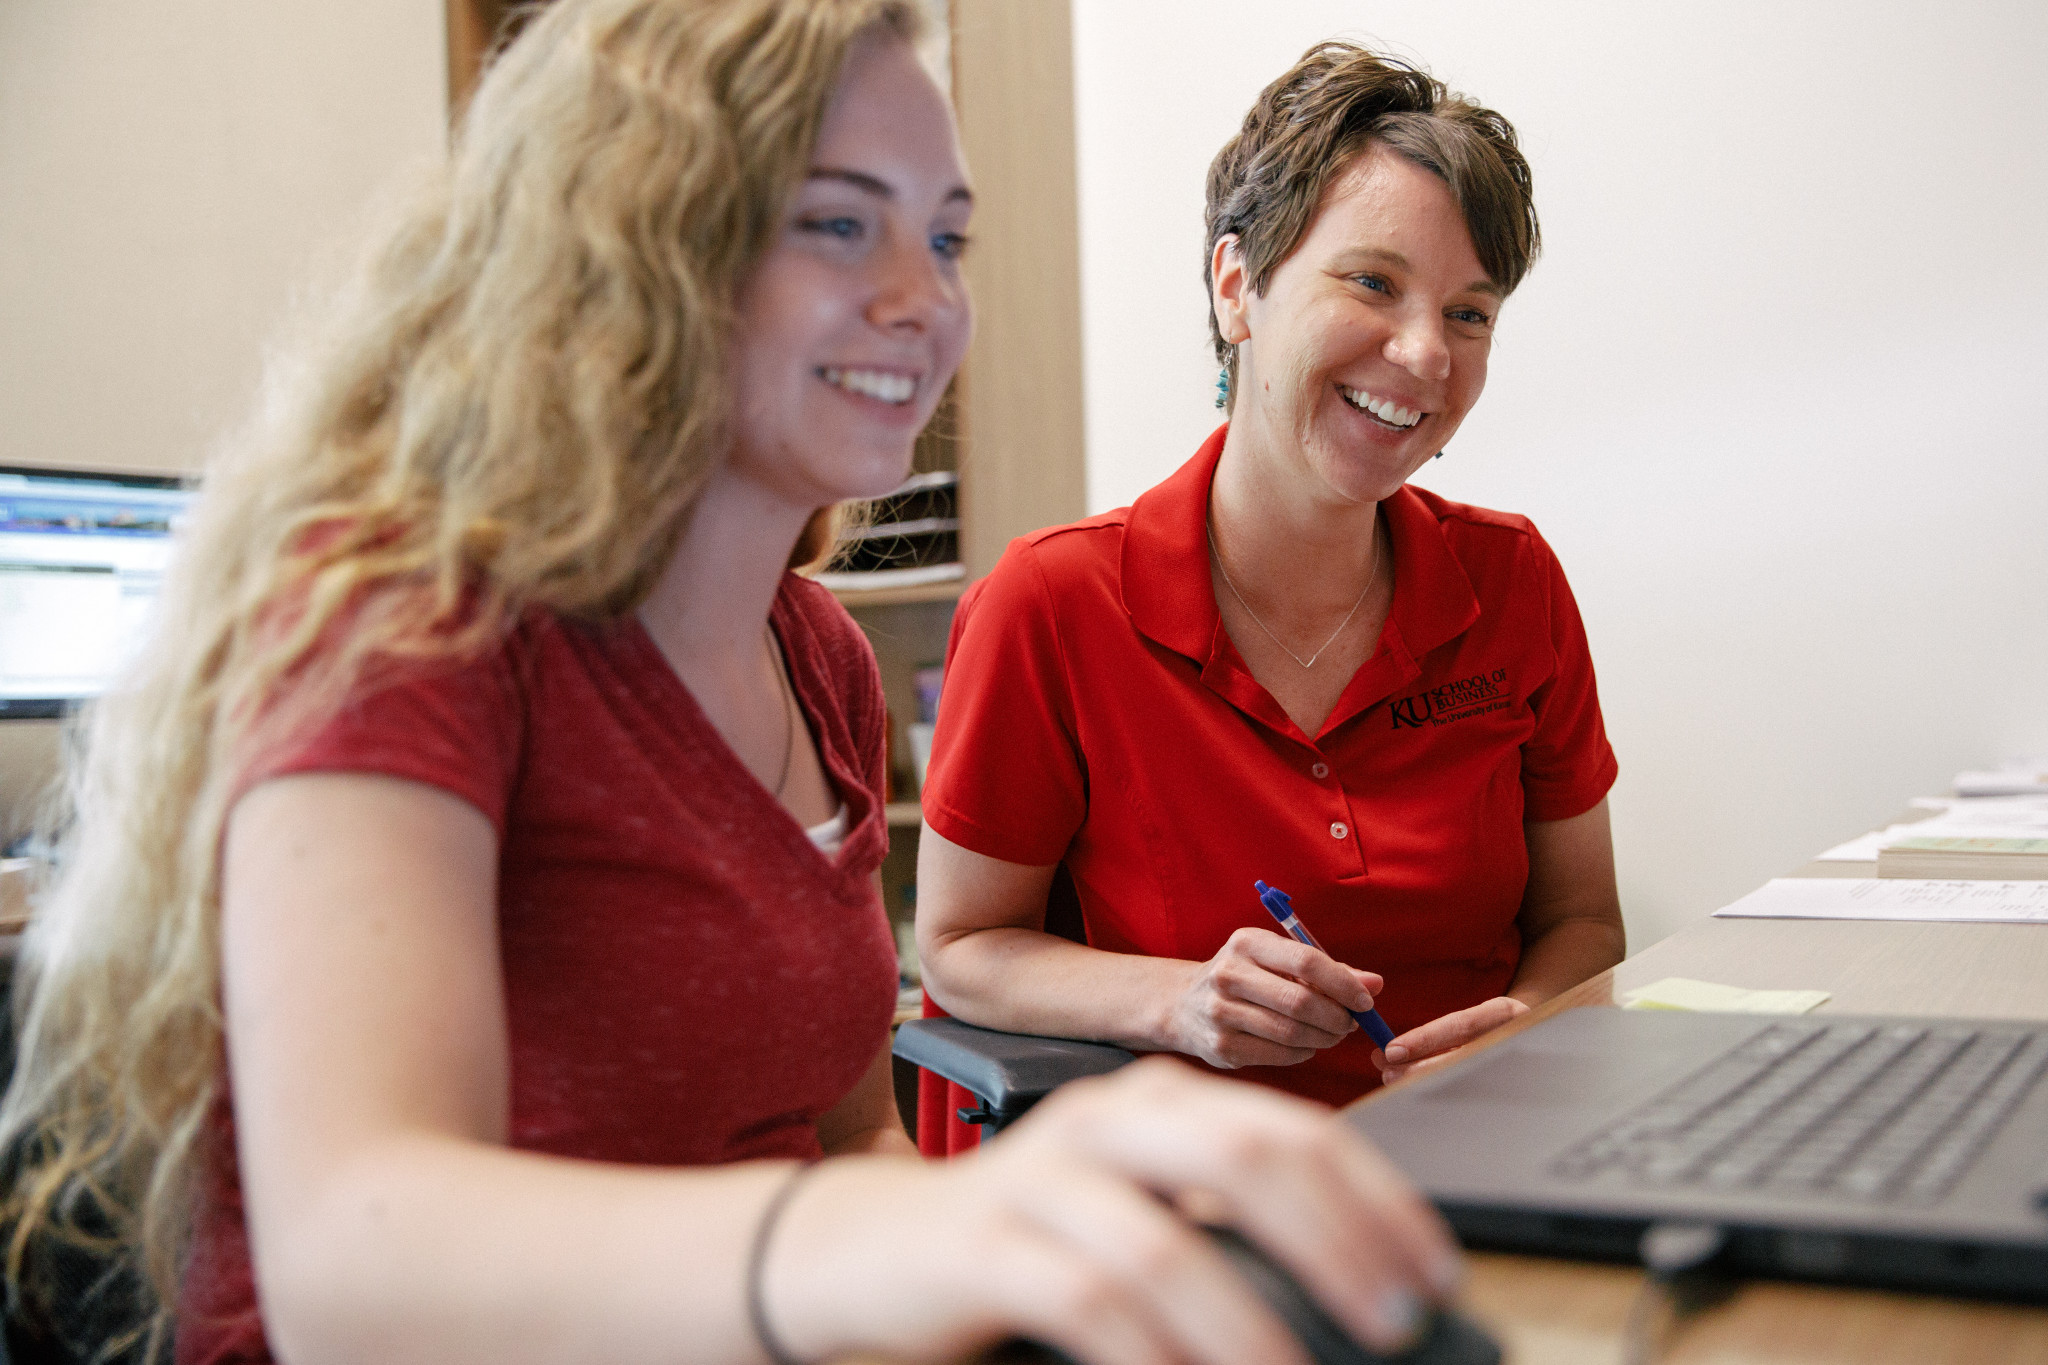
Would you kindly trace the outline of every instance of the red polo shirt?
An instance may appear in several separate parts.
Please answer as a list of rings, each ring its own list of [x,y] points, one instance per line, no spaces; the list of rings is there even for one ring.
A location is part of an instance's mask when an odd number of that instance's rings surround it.
[[[1184,467],[1128,507],[1019,539],[957,611],[923,811],[933,830],[967,848],[1014,864],[1065,864],[1093,947],[1204,961],[1240,926],[1274,927],[1252,891],[1255,878],[1280,886],[1333,957],[1385,976],[1379,1009],[1398,1032],[1504,992],[1522,951],[1516,920],[1528,874],[1523,822],[1565,819],[1594,807],[1616,777],[1580,616],[1556,557],[1526,518],[1462,505],[1405,486],[1382,504],[1396,571],[1394,598],[1377,650],[1362,664],[1317,735],[1304,735],[1250,672],[1223,627],[1211,586],[1206,535],[1207,498],[1226,430],[1220,428]],[[1361,1034],[1297,1066],[1237,1073],[1331,1104],[1347,1102],[1379,1082]]]

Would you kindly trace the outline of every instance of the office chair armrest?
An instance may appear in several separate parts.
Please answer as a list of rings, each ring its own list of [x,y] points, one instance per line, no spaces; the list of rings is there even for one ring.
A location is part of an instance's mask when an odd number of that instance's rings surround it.
[[[896,1030],[893,1054],[972,1091],[982,1102],[984,1117],[978,1120],[999,1128],[1015,1120],[1052,1089],[1068,1081],[1110,1072],[1134,1060],[1133,1053],[1107,1044],[986,1030],[948,1017],[907,1021]]]

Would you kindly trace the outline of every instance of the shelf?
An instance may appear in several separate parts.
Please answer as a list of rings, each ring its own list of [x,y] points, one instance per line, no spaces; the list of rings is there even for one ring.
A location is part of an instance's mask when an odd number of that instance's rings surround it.
[[[966,585],[962,580],[953,580],[905,587],[859,590],[833,590],[843,605],[850,609],[858,609],[862,607],[955,601],[959,598]]]
[[[885,819],[888,826],[893,828],[908,827],[917,827],[921,825],[921,807],[917,801],[900,801],[888,803],[885,807]]]

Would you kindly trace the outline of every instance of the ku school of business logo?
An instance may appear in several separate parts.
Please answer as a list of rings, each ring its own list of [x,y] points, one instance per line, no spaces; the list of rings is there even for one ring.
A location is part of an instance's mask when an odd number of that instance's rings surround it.
[[[1504,709],[1512,704],[1513,696],[1506,668],[1496,668],[1489,672],[1476,674],[1395,701],[1391,704],[1392,728],[1439,726]]]

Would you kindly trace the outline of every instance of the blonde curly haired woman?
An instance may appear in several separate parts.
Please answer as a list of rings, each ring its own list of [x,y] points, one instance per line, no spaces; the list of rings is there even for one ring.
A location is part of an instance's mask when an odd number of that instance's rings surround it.
[[[18,1285],[46,1239],[94,1218],[113,1224],[154,1295],[149,1355],[172,1336],[179,1361],[803,1361],[862,1349],[937,1359],[1022,1331],[1096,1362],[1300,1360],[1299,1350],[1177,1208],[1242,1225],[1366,1339],[1391,1342],[1455,1275],[1455,1253],[1432,1214],[1376,1156],[1307,1106],[1150,1064],[1064,1094],[986,1154],[940,1166],[917,1162],[894,1114],[886,1053],[895,964],[871,880],[883,852],[881,706],[872,655],[833,599],[790,571],[829,548],[831,507],[889,490],[965,348],[972,320],[958,265],[972,202],[948,110],[911,51],[919,17],[904,0],[560,0],[507,50],[480,90],[443,178],[390,235],[275,417],[238,457],[212,469],[145,664],[95,711],[63,868],[32,932],[23,1052],[0,1134],[24,1155],[14,1191],[10,1272]]]

